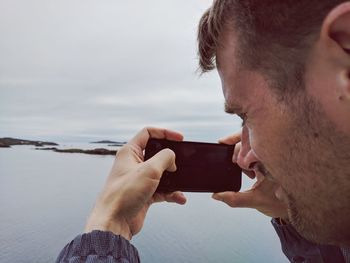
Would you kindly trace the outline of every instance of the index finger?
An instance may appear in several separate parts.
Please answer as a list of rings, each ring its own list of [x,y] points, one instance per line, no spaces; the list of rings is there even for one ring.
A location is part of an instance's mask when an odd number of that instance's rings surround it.
[[[129,141],[129,143],[139,147],[143,150],[145,149],[147,143],[150,138],[165,139],[176,141],[182,141],[184,136],[180,133],[166,129],[151,127],[145,127],[135,136]]]
[[[225,144],[232,145],[236,144],[241,141],[241,134],[242,132],[240,131],[238,132],[237,132],[231,135],[224,137],[220,139],[219,140],[218,142],[222,144]]]
[[[253,191],[249,190],[248,191],[242,192],[228,192],[214,193],[212,196],[213,199],[224,202],[225,203],[231,207],[237,207],[256,208],[257,206],[256,200],[256,196]]]

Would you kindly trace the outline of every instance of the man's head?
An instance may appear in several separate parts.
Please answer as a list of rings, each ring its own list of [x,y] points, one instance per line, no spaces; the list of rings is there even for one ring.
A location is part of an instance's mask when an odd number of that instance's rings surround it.
[[[198,36],[199,44],[200,66],[204,72],[218,67],[226,103],[226,111],[239,114],[245,118],[242,140],[242,149],[245,154],[238,162],[247,169],[257,164],[264,167],[265,174],[271,177],[281,185],[278,196],[288,203],[290,220],[299,232],[307,238],[318,242],[350,245],[350,4],[342,1],[320,0],[283,1],[237,0],[217,0],[201,19]]]

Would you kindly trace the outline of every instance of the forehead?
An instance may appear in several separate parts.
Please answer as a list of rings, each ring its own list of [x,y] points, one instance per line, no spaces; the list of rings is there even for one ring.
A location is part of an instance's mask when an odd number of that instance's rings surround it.
[[[218,72],[222,83],[222,87],[226,102],[227,105],[234,104],[239,104],[234,102],[238,100],[245,96],[244,88],[242,90],[243,84],[246,80],[247,75],[241,66],[239,59],[239,47],[238,38],[236,37],[236,33],[232,30],[225,30],[220,34],[219,41],[216,53],[216,63]]]
[[[237,71],[238,63],[237,64],[239,47],[238,38],[234,30],[230,30],[225,29],[221,33],[218,39],[218,43],[216,53],[216,64],[219,71],[227,73],[227,71],[233,70],[231,69],[236,69]]]
[[[229,107],[236,108],[256,108],[261,101],[256,99],[264,97],[269,93],[268,84],[264,76],[260,72],[247,69],[242,62],[241,58],[242,58],[240,46],[236,32],[233,30],[226,30],[220,35],[218,48],[216,54],[216,62],[218,71],[222,84],[222,88],[226,103]]]

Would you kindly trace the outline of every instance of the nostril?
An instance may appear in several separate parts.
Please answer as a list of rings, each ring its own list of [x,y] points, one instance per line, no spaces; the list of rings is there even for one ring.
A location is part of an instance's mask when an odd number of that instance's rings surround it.
[[[254,162],[250,163],[250,164],[248,168],[250,169],[248,170],[253,170],[255,166],[256,166],[258,162]]]

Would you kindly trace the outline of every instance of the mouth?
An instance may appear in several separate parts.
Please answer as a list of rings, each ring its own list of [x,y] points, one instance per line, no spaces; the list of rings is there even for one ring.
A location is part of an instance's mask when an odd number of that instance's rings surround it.
[[[262,175],[267,179],[273,181],[274,181],[274,179],[271,174],[265,167],[262,163],[256,163],[253,168],[254,171],[257,175],[258,173]]]
[[[270,181],[276,183],[276,181],[269,171],[266,168],[262,163],[256,163],[255,165],[254,163],[253,169],[254,173],[258,179],[256,185],[259,185],[259,181],[262,181],[264,177],[265,178]],[[283,201],[286,199],[284,197],[285,195],[281,186],[279,184],[277,188],[275,188],[275,196],[278,200]]]
[[[270,174],[264,166],[263,164],[259,163],[255,163],[251,166],[251,170],[247,172],[249,172],[252,176],[248,176],[257,180],[252,187],[252,189],[255,189],[257,187],[265,180],[273,181],[271,174]]]
[[[256,165],[256,171],[261,173],[265,178],[271,181],[275,182],[275,181],[271,174],[265,167],[263,164],[260,163]],[[283,201],[284,199],[284,195],[282,187],[279,184],[275,191],[275,195],[278,200]]]

